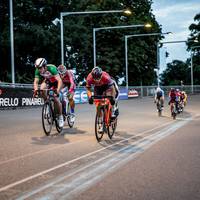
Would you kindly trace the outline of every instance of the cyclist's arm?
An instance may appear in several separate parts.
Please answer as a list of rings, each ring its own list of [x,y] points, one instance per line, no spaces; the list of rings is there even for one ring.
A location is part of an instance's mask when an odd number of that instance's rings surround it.
[[[72,73],[68,71],[69,72],[67,72],[69,76],[70,86],[69,91],[73,91],[75,88],[75,84]]]
[[[36,77],[34,79],[34,91],[38,90],[39,79],[40,78]]]
[[[87,93],[88,98],[91,98],[92,94],[92,90],[91,87],[86,87]]]
[[[58,95],[60,91],[61,91],[63,83],[62,84],[62,80],[59,75],[55,75],[55,79],[56,79],[58,83],[57,89],[57,93]]]

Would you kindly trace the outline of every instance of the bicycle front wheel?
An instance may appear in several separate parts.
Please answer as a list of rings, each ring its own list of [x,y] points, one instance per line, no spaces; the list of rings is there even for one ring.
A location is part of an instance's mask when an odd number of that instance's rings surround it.
[[[103,136],[104,132],[104,111],[103,109],[99,109],[99,112],[98,110],[96,114],[95,125],[95,135],[98,142],[100,142]]]
[[[72,114],[70,110],[70,105],[68,101],[67,110],[67,114],[68,112],[67,117],[67,122],[70,128],[72,128],[74,124],[75,121],[73,120],[75,119],[74,116],[75,118],[74,114]]]
[[[63,129],[63,127],[59,127],[58,116],[55,118],[55,124],[57,132],[60,133]]]
[[[43,129],[46,135],[49,136],[52,129],[53,121],[53,116],[52,109],[49,102],[45,102],[47,103],[44,103],[42,110],[42,121]]]

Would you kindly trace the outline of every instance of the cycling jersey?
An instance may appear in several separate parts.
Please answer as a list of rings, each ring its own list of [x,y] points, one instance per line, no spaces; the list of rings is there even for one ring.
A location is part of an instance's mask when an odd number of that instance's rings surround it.
[[[161,99],[159,98],[164,97],[164,92],[165,91],[161,90],[159,91],[155,94],[156,96],[156,98]]]
[[[87,76],[86,83],[86,87],[89,88],[93,85],[96,86],[101,86],[105,85],[110,86],[114,84],[112,83],[114,83],[109,74],[103,71],[102,74],[101,80],[99,81],[95,81],[92,76],[92,73],[91,73]]]
[[[47,69],[44,73],[40,73],[38,68],[36,68],[35,73],[35,78],[39,78],[40,81],[42,78],[42,77],[46,79],[44,80],[48,80],[51,84],[52,83],[56,81],[55,76],[59,74],[58,73],[56,66],[52,65],[53,64],[49,64],[45,67],[47,67]]]
[[[171,92],[170,90],[169,97],[171,102],[173,102],[177,101],[177,96],[176,92]]]
[[[68,87],[68,88],[72,93],[75,89],[76,85],[75,85],[73,72],[71,70],[67,70],[64,76],[63,77],[61,76],[64,86],[64,87]]]

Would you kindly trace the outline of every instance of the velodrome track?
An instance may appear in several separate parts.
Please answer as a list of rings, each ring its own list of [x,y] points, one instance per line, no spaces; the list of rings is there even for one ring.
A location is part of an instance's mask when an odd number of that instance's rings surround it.
[[[170,116],[169,107],[166,103],[162,118],[158,117],[152,97],[141,98],[120,101],[120,113],[116,135],[110,141],[105,134],[102,142],[97,143],[94,132],[95,107],[87,104],[76,105],[76,122],[74,128],[71,129],[66,126],[61,135],[54,134],[48,137],[44,135],[41,122],[41,108],[28,109],[6,110],[0,111],[0,199],[72,199],[83,200],[106,199],[124,199],[137,200],[152,199],[156,200],[165,199],[200,199],[200,172],[199,168],[200,164],[200,95],[190,96],[188,104],[184,112],[177,116],[177,120],[173,120]]]

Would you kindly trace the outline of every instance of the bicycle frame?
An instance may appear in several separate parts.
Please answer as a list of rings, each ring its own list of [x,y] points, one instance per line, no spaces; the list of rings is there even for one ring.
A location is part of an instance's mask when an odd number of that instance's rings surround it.
[[[116,126],[112,126],[111,121],[111,116],[112,106],[110,102],[110,98],[113,98],[110,96],[103,96],[99,95],[101,96],[92,96],[93,100],[94,98],[94,103],[96,107],[96,111],[95,126],[95,133],[97,141],[99,142],[102,138],[105,132],[106,133],[107,133],[109,138],[111,139],[115,131],[116,127],[117,119],[115,125]],[[112,128],[112,132],[108,129],[110,129],[111,126]]]
[[[106,126],[109,126],[110,122],[111,113],[112,105],[111,106],[110,101],[108,98],[105,98],[101,99],[94,99],[94,102],[96,107],[96,111],[98,112],[100,108],[105,107],[107,107],[107,109],[105,109],[105,122]]]

